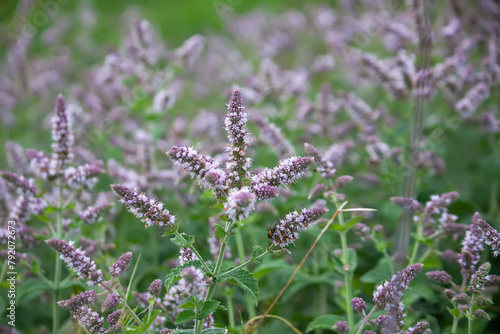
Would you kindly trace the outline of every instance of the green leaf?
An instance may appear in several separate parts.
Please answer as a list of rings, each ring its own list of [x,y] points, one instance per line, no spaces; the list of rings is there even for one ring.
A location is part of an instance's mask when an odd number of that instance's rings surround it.
[[[178,307],[178,308],[193,309],[197,306],[195,304],[191,299],[189,300]]]
[[[197,317],[194,311],[195,310],[182,310],[177,316],[175,320],[175,325],[176,325],[192,320],[196,319]]]
[[[219,238],[222,239],[226,236],[225,228],[218,224],[214,224],[214,235]]]
[[[254,275],[257,279],[274,270],[279,269],[290,269],[290,264],[285,261],[281,259],[277,260],[267,261],[263,263],[253,270],[254,274]]]
[[[242,288],[245,291],[251,295],[256,302],[259,294],[259,289],[257,279],[248,270],[244,269],[240,269],[235,271],[228,274],[227,276],[221,277],[219,282],[222,283],[227,281],[235,284]],[[230,269],[229,267],[226,271]]]
[[[32,271],[37,275],[40,275],[41,273],[40,265],[38,261],[35,259],[34,258],[31,262]]]
[[[162,310],[160,309],[156,309],[152,311],[151,315],[145,314],[145,315],[142,320],[144,325],[142,328],[137,329],[136,333],[143,333],[147,331],[151,326],[157,317],[161,314]],[[149,322],[148,320],[149,318]]]
[[[198,314],[197,319],[204,319],[211,313],[215,311],[218,307],[220,303],[219,301],[213,300],[208,300],[210,301],[206,301],[203,305],[201,312]]]
[[[205,273],[205,269],[201,261],[199,260],[193,260],[195,261],[190,261],[171,270],[171,271],[166,277],[164,283],[167,293],[169,290],[175,282],[181,278],[181,273],[184,268],[191,267],[191,266],[201,270],[201,271]]]
[[[338,224],[333,224],[328,228],[330,229],[342,232],[346,231],[350,229],[358,223],[365,219],[366,219],[366,217],[358,216],[354,216],[354,217],[345,222],[346,223],[342,226]]]
[[[336,315],[324,315],[314,319],[308,326],[306,330],[306,332],[310,332],[317,329],[323,329],[332,330],[332,326],[337,322],[346,320],[345,317],[340,316]]]
[[[380,283],[391,278],[392,276],[391,268],[387,258],[381,258],[375,268],[367,272],[360,278],[361,282],[366,283]]]
[[[17,294],[16,297],[19,301],[26,297],[28,295],[35,293],[40,293],[43,291],[51,290],[53,289],[53,285],[41,279],[36,279],[30,281],[25,284],[22,285]]]
[[[195,237],[191,235],[189,235],[183,234],[182,237],[178,235],[177,235],[170,239],[171,242],[176,245],[180,247],[188,247],[195,243]]]
[[[253,249],[251,256],[251,261],[257,263],[261,263],[263,259],[256,259],[258,256],[264,253],[264,249],[262,247],[258,246],[254,246]]]
[[[212,208],[223,208],[224,204],[222,202],[218,202],[216,203],[209,207]]]

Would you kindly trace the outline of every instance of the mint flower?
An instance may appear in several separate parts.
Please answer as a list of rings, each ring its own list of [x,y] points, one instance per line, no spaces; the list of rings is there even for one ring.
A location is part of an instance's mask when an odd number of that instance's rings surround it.
[[[14,185],[17,189],[17,190],[20,195],[30,196],[35,196],[37,189],[33,179],[27,179],[23,176],[7,171],[3,171],[5,172],[0,172],[0,176],[10,183]]]
[[[62,173],[67,165],[73,158],[72,147],[74,138],[71,132],[71,129],[65,101],[63,96],[60,94],[57,99],[55,108],[55,112],[52,118],[52,154],[49,166],[49,173],[50,177],[54,177]]]
[[[255,188],[257,185],[264,184],[276,187],[283,186],[285,187],[290,185],[294,181],[303,176],[308,167],[310,167],[313,163],[314,159],[310,157],[291,157],[280,162],[279,166],[270,169],[266,168],[264,171],[252,177],[252,188]]]
[[[81,187],[86,188],[92,188],[97,182],[97,175],[101,174],[105,171],[99,167],[100,162],[91,165],[87,164],[83,166],[73,167],[68,167],[64,172],[64,178],[69,187],[76,189]]]
[[[462,268],[462,275],[467,276],[473,274],[475,271],[475,267],[480,260],[481,253],[484,249],[483,244],[484,239],[483,233],[479,226],[479,221],[481,221],[481,217],[479,213],[475,213],[472,219],[472,223],[466,233],[465,237],[462,242],[462,249],[460,257],[459,262]]]
[[[491,282],[491,277],[489,276],[489,272],[491,268],[491,264],[488,262],[483,263],[478,269],[472,276],[469,285],[468,290],[469,292],[478,293],[482,291],[489,282]]]
[[[482,231],[484,235],[484,242],[485,244],[490,246],[493,253],[494,257],[497,257],[500,253],[500,233],[499,233],[490,225],[485,221],[481,219],[478,222],[479,227]]]
[[[190,248],[186,247],[181,247],[180,250],[179,262],[181,265],[187,262],[195,260],[198,260],[198,258],[193,252]]]
[[[326,213],[328,209],[321,207],[310,209],[304,209],[300,214],[296,211],[288,214],[282,219],[279,222],[276,227],[272,229],[270,237],[274,245],[284,248],[284,247],[298,239],[300,235],[299,233],[307,228],[311,224]]]
[[[102,281],[103,277],[102,271],[97,269],[95,262],[91,258],[87,257],[82,250],[73,246],[74,242],[72,240],[68,243],[62,240],[56,239],[50,239],[45,242],[55,250],[60,253],[60,257],[81,279],[88,279],[87,285],[93,285]]]
[[[109,271],[110,275],[114,277],[118,277],[123,274],[123,272],[127,269],[130,264],[132,258],[132,254],[131,252],[127,252],[122,255],[119,258],[109,269]]]
[[[330,178],[334,177],[336,171],[332,162],[324,158],[323,156],[315,147],[308,143],[304,143],[304,147],[307,153],[314,159],[314,163],[317,167],[316,166],[316,171],[321,174],[323,178]]]
[[[145,227],[147,228],[153,225],[162,226],[172,230],[176,229],[176,217],[167,210],[163,208],[163,203],[155,201],[156,199],[146,197],[145,193],[138,194],[137,191],[121,185],[114,184],[110,186],[116,194],[123,198],[120,201],[128,207],[129,212],[135,214],[137,218],[141,219],[142,222],[146,223]]]
[[[185,295],[190,296],[197,298],[203,298],[206,291],[207,285],[204,279],[204,276],[202,272],[194,267],[187,267],[182,270],[181,275],[182,278],[179,280],[178,285],[181,290]]]
[[[224,209],[228,218],[234,221],[240,221],[246,218],[255,208],[255,202],[256,196],[251,192],[249,187],[244,187],[240,189],[232,188],[228,196],[227,201],[224,205]]]
[[[60,307],[64,309],[64,310],[73,311],[76,309],[85,305],[90,305],[95,303],[97,299],[97,296],[96,291],[92,290],[88,290],[81,293],[67,300],[58,301],[57,303]]]
[[[226,168],[228,175],[228,184],[229,188],[240,188],[243,184],[243,179],[247,177],[247,170],[250,165],[251,160],[246,157],[246,149],[250,144],[251,141],[245,128],[248,120],[248,114],[244,112],[244,108],[242,105],[242,99],[240,90],[236,89],[232,95],[228,105],[228,112],[225,121],[225,129],[228,134],[229,144],[226,150],[229,156],[229,158],[226,164]]]

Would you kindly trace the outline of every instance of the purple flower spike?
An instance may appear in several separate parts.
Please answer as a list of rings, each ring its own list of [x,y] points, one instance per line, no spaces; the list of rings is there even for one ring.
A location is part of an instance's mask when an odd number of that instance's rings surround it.
[[[373,296],[373,302],[381,309],[386,311],[386,317],[387,323],[383,327],[389,327],[396,332],[399,332],[404,324],[403,320],[405,316],[403,306],[401,299],[405,290],[407,289],[409,284],[422,269],[424,264],[418,263],[415,264],[411,265],[394,275],[390,281],[378,286]]]
[[[230,192],[227,201],[224,205],[224,209],[228,218],[234,221],[240,221],[246,218],[255,208],[255,195],[251,192],[249,187],[244,187],[240,189],[233,188]]]
[[[18,188],[18,192],[22,195],[29,196],[35,196],[37,189],[33,179],[27,179],[24,177],[8,171],[3,171],[5,172],[0,172],[0,176],[13,185]]]
[[[196,298],[201,298],[205,295],[207,285],[204,279],[204,275],[200,270],[193,267],[187,267],[182,270],[181,274],[182,278],[180,279],[178,284],[184,294],[188,296],[192,296]]]
[[[257,200],[264,200],[273,198],[278,197],[279,193],[279,189],[277,187],[273,186],[264,183],[255,184],[252,188]]]
[[[30,159],[30,167],[34,173],[46,181],[50,177],[49,170],[50,158],[43,153],[33,149],[26,150],[29,161]]]
[[[109,272],[111,276],[116,277],[118,277],[123,274],[123,272],[127,269],[130,264],[132,258],[132,254],[131,252],[127,252],[120,256],[120,258],[109,268]]]
[[[271,231],[272,233],[270,237],[274,245],[280,246],[282,249],[299,238],[299,232],[304,230],[311,224],[326,213],[328,209],[322,207],[318,207],[313,209],[304,209],[300,214],[296,211],[288,214],[284,218],[280,220],[277,226]]]
[[[179,261],[181,265],[187,262],[191,261],[198,260],[198,258],[190,248],[186,247],[182,247],[181,246],[180,251]]]
[[[416,263],[407,267],[393,276],[390,282],[386,282],[383,284],[378,286],[375,293],[374,292],[373,301],[380,309],[385,310],[389,307],[398,303],[403,295],[403,291],[407,289],[409,284],[422,269],[424,265],[420,263]]]
[[[117,324],[119,322],[123,312],[122,310],[118,310],[116,311],[115,311],[110,314],[109,314],[107,319],[109,324],[113,325]]]
[[[406,334],[431,334],[431,332],[429,328],[429,323],[425,321],[419,321],[415,326],[408,329],[405,333]]]
[[[92,188],[97,181],[97,175],[101,174],[105,171],[99,167],[100,163],[96,163],[91,165],[87,164],[83,166],[79,166],[75,168],[71,167],[67,168],[64,172],[64,178],[68,185],[72,188],[76,189],[81,187],[86,188]]]
[[[210,156],[199,154],[195,148],[182,146],[183,147],[174,146],[170,151],[166,153],[175,163],[179,165],[194,178],[195,177],[201,181],[199,182],[206,183],[209,187],[213,183],[218,183],[218,178],[214,175],[210,175],[208,180],[202,180],[208,172],[213,171],[217,174],[219,174],[220,169],[217,164]]]
[[[78,323],[83,327],[84,327],[92,333],[105,333],[106,331],[104,327],[104,318],[99,316],[99,314],[88,307],[84,306],[77,309],[72,313],[72,317],[78,320]]]
[[[276,187],[283,186],[289,186],[294,181],[303,176],[304,172],[313,164],[314,159],[310,157],[292,157],[282,161],[279,166],[273,168],[272,170],[267,168],[263,171],[252,178],[252,187],[255,188],[259,184],[265,184]]]
[[[55,250],[60,253],[60,257],[80,278],[89,280],[86,284],[93,285],[102,281],[103,275],[101,270],[97,270],[94,260],[86,256],[84,252],[80,249],[76,249],[73,245],[74,241],[67,242],[57,239],[50,239],[45,242]]]
[[[350,330],[350,328],[346,322],[344,321],[338,321],[332,326],[332,330],[340,334],[348,334]]]
[[[351,300],[351,305],[354,311],[358,313],[359,314],[363,314],[364,312],[367,308],[365,301],[361,298],[360,297],[356,297]]]
[[[57,304],[62,308],[71,312],[72,312],[78,308],[83,306],[86,305],[90,305],[95,303],[97,299],[97,295],[95,291],[93,290],[89,290],[81,293],[67,300],[58,301]]]
[[[53,141],[52,148],[53,151],[49,167],[49,173],[51,177],[53,177],[63,172],[67,164],[72,160],[73,156],[72,151],[71,153],[73,142],[73,136],[71,132],[70,123],[68,117],[66,105],[64,98],[61,94],[58,97],[56,102],[55,113],[52,118],[52,137]]]
[[[462,249],[460,257],[459,262],[462,268],[462,275],[467,276],[472,275],[475,271],[475,267],[480,260],[481,253],[484,249],[483,245],[484,237],[482,232],[479,226],[479,222],[481,219],[480,213],[475,213],[472,219],[472,223],[469,229],[466,233],[465,237],[462,243]]]
[[[155,279],[150,285],[148,289],[149,294],[150,294],[157,297],[160,295],[162,287],[162,281],[159,279]]]
[[[317,167],[316,170],[318,172],[322,175],[323,178],[330,178],[334,177],[336,171],[332,162],[328,160],[324,159],[323,155],[313,146],[309,143],[305,143],[304,146],[306,153],[312,156]]]
[[[108,311],[115,310],[119,305],[121,301],[121,300],[118,294],[114,293],[110,293],[107,297],[102,306],[102,310],[104,311]]]
[[[475,293],[478,293],[484,290],[485,286],[491,281],[491,276],[490,278],[489,272],[491,268],[491,264],[488,262],[486,262],[480,266],[476,272],[472,275],[468,289],[468,291]]]
[[[430,279],[436,282],[444,284],[450,284],[452,281],[452,277],[447,272],[443,271],[432,271],[425,274]]]
[[[125,186],[115,184],[110,186],[116,194],[122,197],[121,202],[126,205],[131,213],[135,214],[137,218],[146,223],[145,227],[147,228],[153,225],[162,226],[172,230],[176,229],[176,217],[167,210],[163,208],[163,203],[157,202],[155,199],[146,197],[145,193],[138,194],[136,190],[133,190]]]
[[[240,188],[243,184],[243,179],[247,177],[247,170],[250,165],[250,159],[246,157],[246,149],[250,144],[251,141],[245,128],[248,120],[248,114],[244,112],[244,108],[242,105],[242,99],[240,90],[236,89],[232,95],[228,105],[228,113],[225,122],[225,128],[228,134],[229,144],[226,150],[228,152],[229,158],[226,164],[229,179],[228,182],[229,188]]]
[[[485,237],[484,242],[485,244],[490,246],[493,253],[494,257],[497,257],[500,253],[500,233],[499,233],[491,226],[485,221],[481,219],[478,222],[479,227],[482,231]]]

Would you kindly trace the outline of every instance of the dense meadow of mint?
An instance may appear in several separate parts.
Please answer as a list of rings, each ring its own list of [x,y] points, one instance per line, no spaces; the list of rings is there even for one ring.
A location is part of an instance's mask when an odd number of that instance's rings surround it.
[[[0,316],[1,333],[497,333],[499,313],[500,189],[500,3],[494,0],[445,2],[364,0],[330,2],[218,0],[204,1],[8,1],[0,3],[0,184]],[[12,288],[15,292],[15,328],[9,314]],[[15,270],[15,287],[8,279]]]

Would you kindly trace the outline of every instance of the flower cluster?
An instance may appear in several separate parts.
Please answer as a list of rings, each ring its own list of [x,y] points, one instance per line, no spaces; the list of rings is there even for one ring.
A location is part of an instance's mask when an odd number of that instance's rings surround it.
[[[55,250],[60,253],[60,257],[81,279],[88,279],[87,285],[93,285],[101,282],[103,278],[102,271],[97,269],[95,262],[91,258],[87,257],[83,251],[79,247],[78,249],[73,246],[74,242],[72,240],[68,243],[62,240],[56,239],[50,239],[45,242]]]
[[[309,227],[312,223],[325,214],[328,210],[322,207],[319,207],[311,209],[304,209],[300,214],[296,211],[288,214],[282,219],[279,222],[276,226],[272,228],[270,237],[274,245],[284,248],[285,247],[299,238],[299,233]]]
[[[373,302],[381,309],[387,312],[388,319],[392,326],[396,326],[396,328],[400,328],[404,324],[403,320],[405,316],[401,299],[405,290],[407,289],[409,284],[422,269],[424,264],[418,263],[415,264],[411,265],[394,275],[390,281],[378,286],[373,295]]]
[[[478,220],[478,225],[479,227],[482,231],[484,235],[484,242],[485,244],[490,246],[493,253],[494,257],[497,257],[500,253],[500,233],[499,233],[485,221],[481,219]]]
[[[187,267],[182,270],[181,274],[181,278],[178,284],[180,288],[185,295],[190,296],[197,298],[203,298],[206,292],[207,284],[205,281],[203,273],[200,270],[193,267]]]
[[[79,324],[88,330],[92,333],[105,333],[104,322],[104,318],[100,317],[98,313],[92,310],[88,305],[95,304],[97,297],[95,291],[91,290],[80,293],[68,300],[59,301],[58,305],[62,308],[69,311],[72,317],[77,320]]]
[[[67,112],[66,104],[63,96],[59,95],[56,102],[55,112],[52,118],[52,137],[53,141],[52,148],[53,151],[49,166],[49,175],[52,177],[62,173],[67,165],[73,159],[72,147],[74,139],[71,130],[71,126]]]
[[[475,271],[476,266],[480,260],[481,254],[485,248],[483,246],[484,236],[479,226],[479,222],[481,219],[480,213],[475,213],[472,219],[472,223],[466,233],[465,237],[462,242],[462,248],[459,260],[459,262],[462,268],[462,276],[466,277],[472,275]]]
[[[132,254],[131,252],[127,252],[122,255],[119,258],[109,269],[109,271],[110,275],[114,277],[118,277],[127,269],[130,264],[132,258]]]
[[[198,258],[190,248],[186,247],[181,247],[180,250],[179,262],[181,265],[190,261],[197,260],[198,260]]]
[[[82,166],[74,167],[69,167],[65,169],[64,174],[64,178],[69,187],[76,189],[81,187],[88,188],[92,188],[97,181],[97,176],[105,171],[99,166],[103,163],[99,161],[91,165],[87,164]]]
[[[227,201],[224,205],[224,209],[228,218],[234,221],[241,221],[247,217],[255,208],[255,203],[256,197],[249,187],[244,187],[240,189],[235,188],[231,189],[228,196]]]
[[[120,201],[128,207],[129,211],[146,224],[145,227],[147,228],[154,225],[163,226],[171,230],[176,229],[176,217],[167,210],[163,208],[163,203],[159,202],[152,198],[148,198],[144,193],[138,194],[136,190],[133,190],[125,186],[115,184],[111,186],[114,192],[122,198]]]

